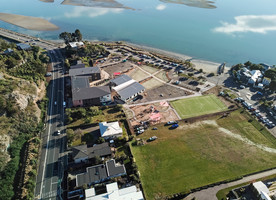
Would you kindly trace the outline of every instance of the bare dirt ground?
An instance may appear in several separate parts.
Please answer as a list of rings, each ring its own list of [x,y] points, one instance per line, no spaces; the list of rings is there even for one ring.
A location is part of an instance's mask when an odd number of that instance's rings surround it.
[[[146,90],[146,91],[143,96],[143,99],[138,100],[134,103],[142,103],[150,101],[159,100],[164,99],[164,100],[168,98],[173,98],[183,96],[188,96],[189,94],[187,91],[179,89],[169,85],[163,85],[156,88],[150,90]]]
[[[133,68],[133,66],[130,62],[126,62],[124,63],[118,63],[116,64],[103,67],[101,67],[102,69],[108,73],[111,77],[112,78],[114,72],[126,73],[127,72]]]
[[[141,121],[150,121],[151,124],[166,123],[164,122],[178,120],[178,118],[169,104],[165,101],[163,102],[158,103],[143,105],[137,106],[133,106],[126,108],[125,108],[128,114],[129,112],[131,116],[130,122],[132,126],[139,125]],[[154,121],[156,120],[150,120],[152,115],[154,115],[155,114],[160,114],[160,120]]]

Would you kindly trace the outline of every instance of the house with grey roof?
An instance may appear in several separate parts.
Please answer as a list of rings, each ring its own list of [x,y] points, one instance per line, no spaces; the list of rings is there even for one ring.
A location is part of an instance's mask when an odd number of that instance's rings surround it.
[[[93,166],[87,168],[85,173],[77,174],[76,177],[76,186],[79,187],[85,185],[90,185],[103,182],[112,178],[121,176],[126,175],[125,165],[116,164],[114,159],[108,161],[104,164]]]
[[[114,87],[122,84],[131,80],[133,79],[131,78],[127,75],[124,74],[116,78],[111,80],[110,83],[112,87]]]
[[[99,67],[80,67],[84,65],[82,64],[80,64],[76,67],[74,67],[69,70],[69,75],[70,77],[79,76],[83,76],[88,77],[90,82],[93,81],[100,80],[101,78],[101,71]]]
[[[84,87],[80,88],[76,87],[77,88],[72,88],[72,98],[73,106],[90,106],[97,105],[99,106],[108,103],[112,101],[111,94],[111,92],[109,86],[101,86],[97,87]],[[78,83],[81,84],[85,84],[83,83]],[[77,84],[76,82],[75,86]]]
[[[23,43],[18,43],[17,45],[16,43],[17,49],[22,50],[28,50],[32,47],[30,45]]]
[[[76,69],[85,68],[85,64],[83,63],[78,63],[75,65],[70,66],[70,69]]]
[[[111,156],[112,153],[108,143],[106,142],[107,143],[98,144],[91,147],[87,147],[87,145],[85,145],[75,146],[71,148],[71,152],[70,154],[75,163],[78,163],[85,162],[96,157],[96,156],[100,157],[104,157]]]
[[[137,95],[142,94],[145,90],[144,86],[132,79],[128,76],[126,75],[122,75],[110,81],[112,89],[116,92],[118,97],[125,102],[130,100],[137,96]]]

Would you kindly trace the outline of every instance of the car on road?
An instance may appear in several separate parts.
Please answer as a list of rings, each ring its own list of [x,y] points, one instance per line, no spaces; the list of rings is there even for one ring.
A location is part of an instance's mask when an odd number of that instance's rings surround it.
[[[178,124],[178,122],[176,121],[169,121],[165,124],[167,125]]]
[[[54,103],[55,107],[57,105],[57,101],[55,101]]]
[[[57,132],[57,135],[60,135],[61,131],[59,129]]]
[[[157,139],[157,136],[153,136],[149,138],[149,141],[153,141]]]

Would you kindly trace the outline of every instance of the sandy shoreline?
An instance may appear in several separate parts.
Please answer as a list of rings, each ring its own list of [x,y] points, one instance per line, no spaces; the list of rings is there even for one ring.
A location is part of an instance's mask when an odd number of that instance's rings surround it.
[[[216,73],[218,68],[221,64],[222,63],[218,63],[210,61],[196,59],[192,59],[192,57],[182,54],[168,51],[151,47],[146,46],[144,45],[140,45],[126,42],[127,45],[131,46],[148,51],[149,51],[164,55],[178,60],[184,61],[188,59],[189,61],[191,58],[191,63],[194,64],[195,68],[199,70],[200,69],[201,69],[205,72],[210,73]],[[229,68],[225,68],[225,72],[228,71]]]
[[[90,7],[96,7],[109,8],[113,8],[128,9],[135,10],[135,9],[128,7],[127,7],[120,3],[114,0],[92,0],[88,1],[84,0],[65,0],[60,4],[65,5],[81,6]]]
[[[21,15],[12,14],[4,13],[0,13],[0,20],[17,26],[27,29],[39,31],[50,31],[57,30],[60,28],[55,25],[44,19],[36,17],[25,16]]]

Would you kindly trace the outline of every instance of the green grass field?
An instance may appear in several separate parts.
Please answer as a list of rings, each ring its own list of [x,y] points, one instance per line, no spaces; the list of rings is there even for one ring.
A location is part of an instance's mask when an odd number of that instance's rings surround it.
[[[227,109],[226,105],[222,102],[213,94],[210,95],[187,98],[186,99],[178,100],[170,102],[181,118],[188,118],[203,115],[222,111],[227,110]]]
[[[232,179],[250,173],[255,172],[276,166],[276,153],[267,152],[263,150],[256,145],[251,145],[228,135],[220,131],[222,127],[237,134],[243,135],[243,137],[248,138],[247,129],[251,132],[250,140],[256,144],[264,144],[272,148],[276,149],[276,142],[275,138],[269,136],[269,132],[264,129],[260,133],[258,127],[255,126],[254,122],[249,123],[246,114],[240,114],[240,110],[231,113],[229,117],[218,119],[218,117],[211,119],[217,124],[216,126],[209,123],[200,122],[189,125],[181,123],[178,129],[169,130],[167,126],[159,125],[157,131],[153,130],[148,130],[139,137],[145,140],[154,135],[159,138],[155,141],[148,143],[143,146],[131,146],[132,152],[136,160],[146,198],[150,200],[162,196],[169,195],[180,192],[186,192],[191,189],[227,179]],[[262,141],[258,142],[260,138]]]

